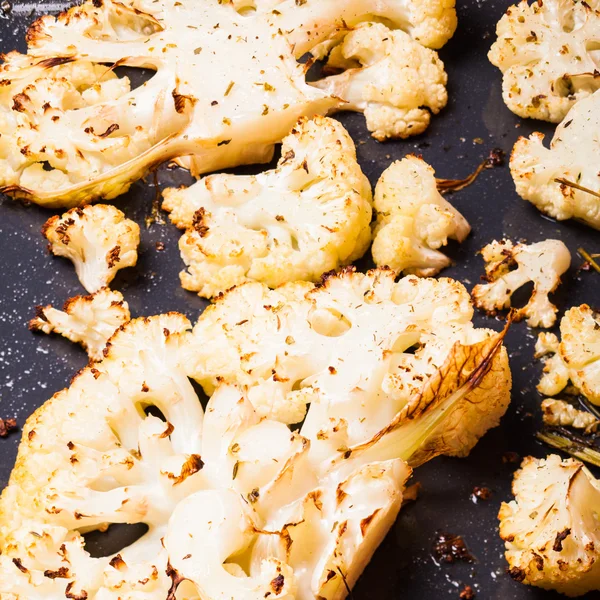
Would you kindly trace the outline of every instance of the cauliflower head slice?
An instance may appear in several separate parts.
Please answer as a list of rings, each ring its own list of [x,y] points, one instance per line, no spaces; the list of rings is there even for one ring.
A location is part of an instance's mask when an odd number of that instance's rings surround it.
[[[509,573],[517,581],[543,588],[556,590],[569,596],[579,596],[598,589],[600,582],[600,528],[597,511],[600,504],[600,490],[598,483],[580,462],[572,459],[562,460],[558,455],[551,455],[544,459],[525,458],[513,481],[513,492],[515,500],[502,504],[499,514],[500,524],[500,534],[505,543],[506,550],[505,555],[510,567]]]
[[[112,205],[97,204],[69,210],[61,216],[53,216],[44,224],[42,232],[49,242],[48,248],[53,255],[65,257],[72,261],[81,284],[91,295],[108,285],[114,278],[120,269],[133,266],[137,263],[138,254],[137,250],[140,240],[140,228],[134,221],[127,219],[123,213]]]
[[[497,39],[489,53],[489,60],[503,72],[503,98],[509,109],[518,115],[557,123],[564,119],[575,103],[589,96],[600,88],[599,64],[595,45],[600,35],[600,5],[595,1],[586,3],[578,0],[545,0],[541,2],[522,0],[517,4],[510,7],[497,25]]]
[[[529,282],[533,282],[534,288],[529,302],[523,307],[515,311],[514,317],[517,321],[526,317],[529,327],[552,327],[556,319],[557,307],[550,302],[549,294],[555,291],[560,283],[560,276],[569,269],[571,261],[570,252],[563,242],[556,240],[547,240],[529,245],[523,244],[514,244],[508,240],[493,241],[481,250],[485,262],[486,278],[489,283],[476,285],[471,292],[475,305],[490,314],[495,314],[499,310],[509,308],[511,304],[511,295],[519,288]]]
[[[180,274],[183,287],[206,297],[212,297],[238,284],[248,281],[259,281],[273,287],[295,280],[317,281],[323,273],[343,266],[361,257],[368,247],[371,237],[371,189],[357,162],[354,144],[342,124],[331,119],[316,116],[312,119],[302,118],[283,141],[282,156],[276,169],[253,176],[215,175],[206,178],[188,188],[165,190],[163,208],[171,212],[171,220],[186,231],[180,242],[180,251],[188,269]]]
[[[0,158],[0,190],[48,206],[73,207],[96,198],[113,199],[160,162],[182,156],[195,175],[235,166],[272,160],[274,144],[280,142],[300,116],[325,113],[342,101],[305,83],[304,67],[296,59],[337,32],[341,21],[351,27],[367,19],[381,18],[432,45],[442,44],[452,35],[456,21],[453,0],[427,0],[425,10],[416,10],[411,0],[345,0],[333,3],[259,2],[254,6],[217,0],[145,1],[128,2],[88,0],[56,17],[44,16],[33,23],[27,35],[28,54],[10,53],[1,69],[0,118],[3,134]],[[132,91],[128,80],[115,78],[105,66],[117,64],[156,71],[152,79]]]
[[[33,331],[39,331],[47,334],[54,333],[60,334],[75,343],[80,343],[87,352],[91,360],[97,361],[101,359],[107,341],[119,327],[131,319],[128,305],[120,292],[103,288],[93,294],[86,296],[77,296],[68,300],[64,305],[62,311],[54,308],[50,305],[44,307],[40,306],[36,308],[36,317],[29,322],[29,329]]]
[[[438,249],[447,244],[448,238],[462,242],[472,230],[465,218],[438,192],[433,168],[416,156],[408,156],[402,160],[394,162],[381,176],[375,189],[374,207],[377,215],[372,252],[375,263],[381,266],[386,265],[399,272],[424,276],[433,276],[452,262]]]
[[[442,62],[435,51],[424,47],[403,30],[391,30],[381,23],[363,23],[348,33],[339,46],[335,46],[328,59],[327,66],[332,69],[345,69],[341,74],[329,76],[312,84],[322,90],[345,100],[333,110],[346,110],[364,113],[368,129],[377,140],[382,141],[391,138],[405,138],[423,133],[430,123],[431,113],[436,114],[447,104],[447,76]]]
[[[522,198],[532,203],[543,213],[558,220],[575,219],[600,230],[600,176],[597,169],[589,161],[589,156],[597,156],[600,151],[600,141],[596,132],[600,129],[600,90],[592,95],[578,102],[556,129],[549,149],[543,145],[544,136],[540,133],[534,133],[528,138],[520,138],[515,145],[510,160],[510,168],[517,192]]]

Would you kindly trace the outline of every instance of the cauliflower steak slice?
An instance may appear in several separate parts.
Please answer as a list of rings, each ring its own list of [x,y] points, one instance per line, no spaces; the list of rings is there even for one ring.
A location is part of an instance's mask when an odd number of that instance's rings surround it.
[[[449,238],[462,242],[469,235],[471,228],[466,220],[438,191],[433,169],[421,159],[415,156],[408,156],[401,161],[397,161],[384,171],[376,186],[374,204],[377,216],[372,251],[374,262],[380,266],[386,265],[399,272],[424,276],[432,276],[451,264],[451,260],[438,249],[447,244]]]
[[[371,189],[357,162],[354,144],[341,124],[331,119],[316,117],[310,120],[303,118],[283,141],[282,156],[276,169],[254,176],[212,175],[187,188],[165,190],[163,208],[171,212],[171,219],[177,226],[187,229],[180,242],[180,250],[188,269],[180,274],[183,287],[209,298],[245,281],[259,281],[273,287],[292,281],[317,281],[323,273],[345,265],[361,257],[371,241]]]
[[[256,6],[215,0],[130,0],[124,3],[113,0],[89,0],[56,17],[39,18],[27,32],[28,54],[10,53],[1,69],[0,113],[3,135],[0,145],[0,190],[48,206],[75,206],[94,198],[111,199],[127,191],[130,185],[159,163],[182,156],[195,175],[248,163],[269,162],[275,144],[282,140],[299,117],[325,113],[343,101],[305,83],[304,67],[296,60],[335,33],[342,23],[351,27],[369,18],[380,17],[429,44],[442,44],[453,34],[455,23],[454,1],[431,0],[427,11],[415,10],[410,0],[343,0],[339,2],[257,2]],[[155,70],[151,80],[131,91],[127,78],[115,78],[107,64]]]
[[[518,115],[557,123],[564,119],[574,104],[592,94],[600,88],[599,60],[596,43],[600,37],[600,4],[595,0],[587,2],[579,0],[552,0],[534,1],[522,0],[518,4],[510,7],[497,25],[497,39],[489,53],[489,60],[503,72],[503,98],[509,109]]]

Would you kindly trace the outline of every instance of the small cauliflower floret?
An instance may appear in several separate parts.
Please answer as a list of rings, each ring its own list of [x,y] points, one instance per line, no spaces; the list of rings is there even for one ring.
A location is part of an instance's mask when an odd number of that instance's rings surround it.
[[[544,134],[534,133],[528,138],[520,138],[515,145],[510,159],[510,168],[517,192],[522,198],[532,203],[542,212],[558,220],[576,219],[600,230],[600,174],[594,163],[588,157],[600,155],[600,137],[597,133],[600,129],[600,90],[591,96],[578,102],[556,129],[549,149],[543,145]]]
[[[579,596],[600,588],[600,525],[598,521],[598,507],[600,503],[600,486],[581,462],[572,459],[562,460],[558,455],[552,455],[544,459],[526,458],[514,478],[513,489],[515,500],[502,504],[499,514],[500,524],[500,535],[505,542],[506,550],[505,556],[510,566],[509,573],[516,581],[546,589],[552,589],[571,596]]]
[[[498,310],[510,308],[511,304],[511,295],[524,284],[532,282],[534,287],[530,300],[525,306],[515,311],[514,317],[517,321],[526,317],[529,327],[551,327],[556,319],[557,307],[550,302],[549,295],[560,285],[560,276],[568,270],[571,260],[570,252],[562,242],[557,240],[547,240],[530,245],[514,244],[508,240],[493,241],[481,250],[485,263],[486,279],[489,283],[476,285],[472,292],[475,305],[490,314],[495,314]]]
[[[44,307],[40,306],[36,308],[36,317],[29,322],[29,329],[33,331],[40,331],[47,334],[54,333],[60,334],[75,343],[80,343],[86,350],[91,360],[100,360],[107,341],[117,329],[131,318],[128,305],[120,292],[102,288],[96,293],[86,296],[77,296],[68,300],[64,305],[62,311],[54,308],[50,305]]]
[[[583,429],[587,433],[594,433],[598,428],[600,422],[594,415],[589,412],[577,409],[571,404],[562,400],[557,400],[548,398],[542,401],[543,421],[546,425],[557,426],[569,426],[578,429]]]
[[[497,26],[498,39],[489,52],[489,60],[503,72],[503,98],[509,109],[521,117],[529,117],[558,123],[564,118],[575,103],[600,89],[596,44],[600,34],[600,13],[596,10],[595,2],[583,2],[579,0],[546,0],[542,2],[522,0],[519,4],[510,7]]]
[[[118,270],[136,265],[138,256],[137,250],[140,240],[140,230],[138,225],[113,206],[99,204],[72,209],[61,216],[54,216],[45,223],[42,232],[49,242],[49,249],[54,255],[66,257],[73,262],[79,279],[83,286],[89,293],[93,293],[108,285],[114,278]]]
[[[554,396],[561,392],[567,385],[569,381],[569,375],[568,368],[565,364],[560,355],[559,348],[559,340],[555,334],[542,332],[539,335],[535,345],[535,358],[543,358],[544,362],[543,374],[537,387],[538,391],[545,395]]]
[[[354,144],[342,124],[331,119],[316,116],[313,120],[302,118],[283,143],[281,161],[276,169],[254,176],[216,175],[205,178],[189,188],[165,190],[164,208],[171,212],[171,220],[186,231],[180,242],[180,251],[188,270],[181,273],[182,286],[205,297],[212,297],[240,283],[253,280],[263,282],[272,287],[295,280],[318,281],[323,273],[343,266],[361,257],[367,249],[371,236],[371,187],[357,162]]]
[[[374,239],[372,250],[374,261],[378,266],[386,265],[397,271],[422,276],[432,276],[451,264],[451,260],[438,249],[447,244],[448,238],[462,242],[470,233],[470,226],[464,217],[438,193],[433,169],[421,159],[415,156],[409,156],[394,163],[383,173],[376,187],[374,203],[377,219],[374,229]]]
[[[348,33],[341,44],[333,49],[328,60],[328,67],[334,69],[345,69],[343,73],[329,77],[312,84],[332,95],[340,97],[345,101],[336,109],[364,112],[368,129],[377,140],[383,141],[389,138],[405,138],[422,133],[429,125],[431,113],[436,114],[447,104],[447,76],[442,62],[435,51],[425,48],[402,30],[390,30],[382,23],[363,23]]]

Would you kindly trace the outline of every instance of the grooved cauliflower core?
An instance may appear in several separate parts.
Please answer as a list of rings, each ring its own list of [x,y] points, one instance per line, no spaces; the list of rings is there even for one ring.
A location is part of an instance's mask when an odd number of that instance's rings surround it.
[[[498,39],[489,52],[489,60],[503,72],[503,98],[509,109],[521,117],[529,117],[558,123],[564,118],[575,103],[592,94],[600,87],[600,77],[598,70],[600,63],[596,42],[600,37],[600,14],[596,9],[600,6],[597,0],[586,2],[578,0],[546,0],[542,2],[522,0],[519,4],[510,7],[497,26]]]
[[[494,314],[499,310],[509,308],[511,304],[511,296],[515,291],[528,282],[533,282],[534,288],[529,302],[523,307],[515,311],[514,316],[515,321],[526,317],[529,327],[551,327],[556,319],[557,307],[550,302],[549,295],[560,285],[560,276],[568,270],[571,260],[570,252],[563,242],[556,240],[547,240],[530,245],[514,244],[508,240],[493,241],[481,250],[485,265],[487,284],[479,284],[474,287],[472,293],[475,305],[490,314]]]
[[[71,341],[82,345],[92,360],[100,360],[107,341],[120,326],[131,319],[128,305],[120,292],[103,288],[91,295],[74,297],[68,300],[61,311],[50,306],[40,307],[36,309],[37,316],[29,322],[29,329],[33,331],[40,331],[47,334],[52,333],[58,333]]]
[[[510,159],[510,168],[517,192],[522,198],[532,203],[542,212],[558,220],[576,219],[600,230],[600,172],[590,158],[600,155],[600,90],[588,98],[580,100],[556,129],[549,149],[543,145],[544,135],[535,132],[528,138],[520,138],[515,145]]]
[[[551,455],[544,459],[526,458],[515,476],[513,484],[514,501],[502,504],[499,514],[501,538],[505,541],[506,551],[505,555],[510,567],[509,573],[517,581],[547,589],[552,589],[571,596],[578,596],[600,588],[600,526],[597,513],[600,502],[600,486],[581,462],[572,459],[562,460],[558,455]]]
[[[49,249],[54,255],[66,257],[73,262],[79,279],[84,288],[91,294],[108,285],[114,278],[118,270],[136,265],[138,256],[137,250],[140,240],[140,230],[138,225],[113,206],[98,204],[69,210],[61,216],[54,216],[44,224],[42,232],[49,242]]]
[[[187,229],[180,242],[180,250],[187,269],[180,276],[184,288],[194,291],[205,297],[212,297],[238,284],[252,280],[263,282],[272,287],[296,280],[317,281],[323,273],[347,264],[361,257],[371,241],[371,189],[357,162],[354,144],[341,124],[330,118],[302,119],[283,141],[282,156],[277,169],[253,176],[216,175],[205,178],[189,188],[165,190],[163,208],[171,212],[171,219],[177,226]]]
[[[386,265],[400,272],[415,274],[421,276],[432,276],[451,264],[451,260],[437,249],[447,244],[448,237],[462,243],[470,232],[470,226],[464,217],[438,193],[434,169],[417,156],[409,156],[394,163],[383,173],[376,187],[374,204],[377,216],[372,249],[373,259],[377,265]]]
[[[130,185],[159,163],[181,156],[195,175],[244,164],[271,161],[274,145],[288,133],[299,117],[325,113],[344,101],[305,83],[304,67],[296,60],[337,32],[342,22],[350,28],[367,19],[381,18],[425,44],[440,46],[453,34],[456,21],[453,0],[430,0],[417,5],[411,0],[342,0],[331,2],[260,1],[254,4],[216,0],[88,0],[55,18],[47,16],[37,20],[27,33],[28,54],[10,53],[1,69],[0,123],[3,135],[0,144],[0,190],[48,206],[75,206],[95,198],[111,199],[127,191]],[[154,77],[133,91],[127,78],[115,78],[107,64],[155,70]]]
[[[0,501],[0,596],[12,600],[86,598],[93,600],[189,598],[226,599],[343,600],[388,530],[400,507],[411,464],[417,465],[441,453],[462,456],[503,413],[510,397],[510,374],[501,334],[472,328],[469,296],[461,285],[450,280],[405,279],[396,283],[392,271],[380,270],[364,275],[347,270],[316,288],[308,283],[289,284],[273,291],[259,283],[247,283],[227,293],[202,315],[193,334],[186,318],[175,313],[127,322],[108,342],[104,358],[83,370],[66,390],[58,393],[27,421],[15,469]],[[92,559],[86,551],[81,531],[104,530],[112,523],[146,523],[149,532],[115,555]],[[288,389],[312,402],[301,430],[293,432],[283,421],[283,412],[266,419],[259,394],[286,388],[288,376],[302,379],[298,389]],[[197,378],[208,388],[220,378],[204,412],[189,378]],[[236,369],[236,361],[253,362],[254,372]],[[403,351],[417,344],[415,354]]]
[[[364,112],[368,129],[377,140],[383,141],[389,138],[405,138],[422,133],[429,125],[431,113],[436,114],[447,104],[447,76],[442,62],[435,51],[425,48],[402,30],[391,30],[379,23],[363,23],[346,35],[341,44],[335,47],[328,59],[327,66],[333,69],[345,69],[343,73],[328,77],[313,84],[320,89],[346,100],[336,109]]]
[[[538,386],[538,390],[547,395],[553,396],[561,392],[571,380],[577,391],[596,405],[600,405],[600,316],[585,304],[567,311],[561,321],[560,328],[562,341],[560,345],[555,335],[538,341],[536,345],[537,356],[543,356],[547,354],[554,354],[545,361],[544,374]]]

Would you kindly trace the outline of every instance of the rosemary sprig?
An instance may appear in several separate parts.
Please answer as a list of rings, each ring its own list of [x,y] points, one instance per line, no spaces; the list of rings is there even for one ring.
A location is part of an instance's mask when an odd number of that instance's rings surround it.
[[[578,459],[593,465],[600,467],[600,453],[593,443],[580,437],[573,433],[563,428],[557,428],[555,429],[546,429],[539,432],[535,435],[538,439],[552,447],[563,451]]]
[[[581,247],[576,250],[586,262],[600,274],[600,264],[593,259],[598,255],[593,255],[589,254],[586,250]]]

